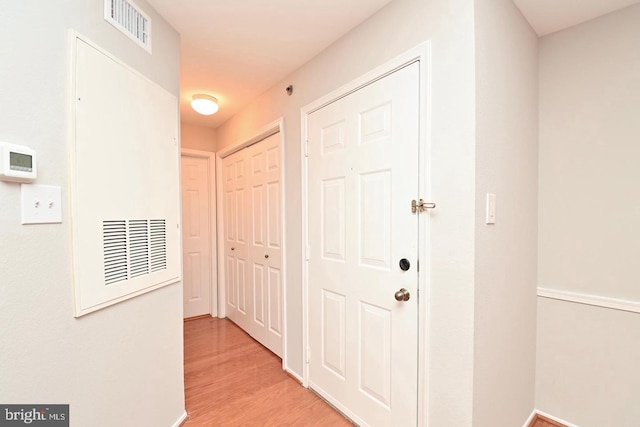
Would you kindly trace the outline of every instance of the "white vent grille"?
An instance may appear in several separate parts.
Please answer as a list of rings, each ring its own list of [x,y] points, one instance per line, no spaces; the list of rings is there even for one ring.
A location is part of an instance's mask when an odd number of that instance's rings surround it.
[[[131,277],[136,277],[150,273],[149,272],[149,242],[148,221],[144,220],[133,220],[129,222],[130,265]]]
[[[105,0],[104,6],[105,8],[105,19],[114,26],[151,54],[151,20],[136,4],[129,0]]]
[[[126,221],[104,221],[103,226],[104,267],[105,269],[105,284],[110,284],[128,279],[127,232]]]
[[[167,265],[166,229],[166,220],[151,220],[150,230],[151,238],[151,255],[150,259],[151,271],[153,272],[166,269]]]
[[[166,220],[160,220],[123,220],[103,221],[103,238],[105,281],[105,285],[124,281],[167,269],[167,251]]]

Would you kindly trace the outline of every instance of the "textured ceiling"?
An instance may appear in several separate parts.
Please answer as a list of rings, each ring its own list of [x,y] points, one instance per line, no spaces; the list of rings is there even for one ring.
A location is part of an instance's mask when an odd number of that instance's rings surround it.
[[[249,102],[304,64],[353,28],[383,7],[392,0],[258,0],[147,0],[181,35],[181,118],[186,123],[216,128],[236,113]],[[539,36],[545,35],[586,21],[636,3],[640,0],[514,0]],[[191,95],[204,92],[219,99],[220,111],[212,116],[200,116],[190,108]]]
[[[388,3],[389,0],[169,0],[147,0],[181,35],[181,118],[186,123],[216,128],[254,98],[294,71]],[[197,93],[207,93],[219,99],[220,111],[212,116],[200,116],[190,108],[190,97]]]

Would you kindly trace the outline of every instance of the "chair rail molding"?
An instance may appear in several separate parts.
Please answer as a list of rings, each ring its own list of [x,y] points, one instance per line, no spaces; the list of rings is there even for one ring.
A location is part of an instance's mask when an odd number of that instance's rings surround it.
[[[640,301],[628,300],[608,297],[577,292],[539,287],[538,288],[537,296],[545,298],[571,302],[605,308],[636,313],[640,313]]]

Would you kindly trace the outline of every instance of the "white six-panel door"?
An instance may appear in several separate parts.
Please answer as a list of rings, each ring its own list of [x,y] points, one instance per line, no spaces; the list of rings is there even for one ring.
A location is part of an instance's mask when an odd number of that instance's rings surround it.
[[[415,426],[417,422],[418,336],[418,217],[411,212],[411,200],[417,198],[419,175],[419,63],[414,63],[310,114],[308,120],[309,158],[308,162],[309,322],[309,385],[360,425],[385,426]],[[409,301],[396,301],[395,293],[404,288],[410,295]],[[406,272],[398,264],[403,258],[411,265]]]
[[[211,261],[211,245],[212,239],[210,227],[210,177],[213,172],[209,170],[209,159],[183,154],[181,167],[182,175],[183,261],[183,302],[185,318],[203,315],[210,313],[212,279],[213,275]]]
[[[223,159],[223,177],[226,270],[227,286],[227,316],[278,356],[282,355],[283,310],[282,253],[281,206],[281,139],[278,133]]]

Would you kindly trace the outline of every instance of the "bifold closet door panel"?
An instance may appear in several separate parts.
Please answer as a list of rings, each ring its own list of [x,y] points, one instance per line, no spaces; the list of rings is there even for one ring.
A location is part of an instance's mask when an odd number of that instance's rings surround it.
[[[226,303],[227,315],[235,324],[248,331],[251,310],[249,306],[251,299],[247,293],[249,287],[247,272],[248,258],[247,235],[247,179],[246,175],[247,167],[247,161],[243,150],[226,157],[223,161],[223,181],[224,237]]]
[[[281,355],[282,345],[282,274],[281,269],[282,259],[281,200],[281,157],[280,134],[275,134],[247,149],[250,168],[249,174],[250,206],[249,273],[253,282],[253,313],[251,331],[255,338],[277,355]]]

